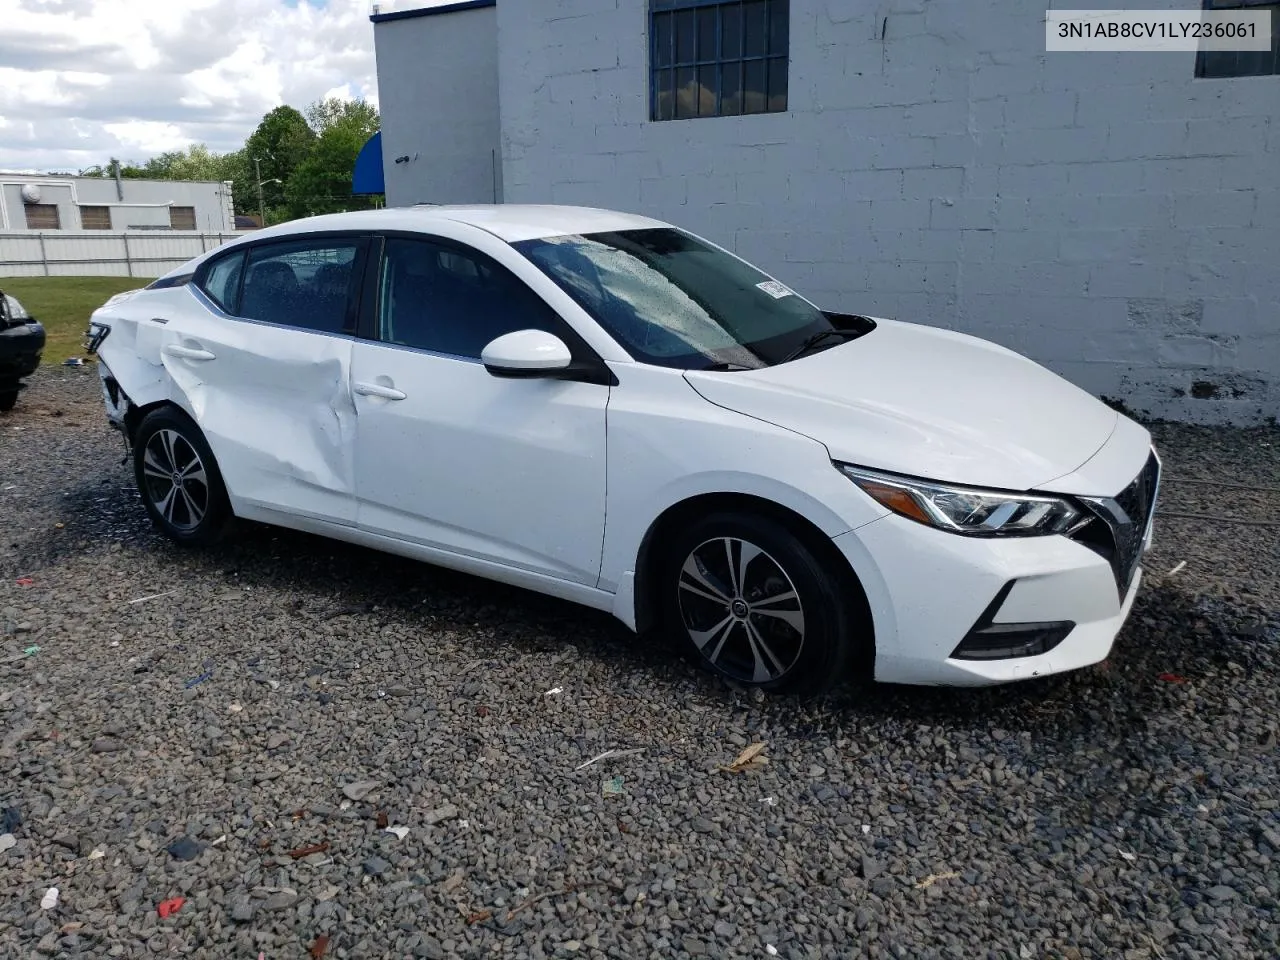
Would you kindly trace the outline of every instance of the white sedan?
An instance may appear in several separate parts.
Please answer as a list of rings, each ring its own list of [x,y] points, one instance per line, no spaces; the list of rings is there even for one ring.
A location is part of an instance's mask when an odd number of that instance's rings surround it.
[[[91,319],[109,418],[130,440],[138,486],[150,518],[178,543],[209,544],[237,517],[304,530],[420,559],[606,610],[642,635],[654,627],[680,634],[708,667],[739,683],[797,692],[819,689],[858,668],[884,681],[933,684],[991,684],[1076,669],[1106,657],[1137,593],[1161,468],[1145,429],[1011,350],[955,332],[823,310],[728,251],[662,222],[604,210],[502,205],[395,209],[324,216],[261,231],[202,256],[140,290],[113,297]]]

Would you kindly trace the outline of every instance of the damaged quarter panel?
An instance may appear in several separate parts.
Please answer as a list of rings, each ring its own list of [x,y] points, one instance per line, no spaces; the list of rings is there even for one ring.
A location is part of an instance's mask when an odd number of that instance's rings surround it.
[[[153,298],[161,294],[173,294],[171,290],[151,292],[139,289],[115,295],[91,314],[91,324],[99,324],[109,329],[109,334],[96,349],[100,362],[99,372],[104,382],[104,396],[110,420],[119,427],[129,405],[141,407],[160,402],[173,400],[168,379],[158,352],[159,332],[150,328],[160,326],[148,318],[153,314],[162,315],[166,298],[160,295],[158,304]],[[105,385],[109,379],[116,381],[124,396],[111,396]]]

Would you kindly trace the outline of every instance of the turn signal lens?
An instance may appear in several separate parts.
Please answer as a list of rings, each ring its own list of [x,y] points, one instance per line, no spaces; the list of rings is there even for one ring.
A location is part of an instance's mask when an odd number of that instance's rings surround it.
[[[926,524],[933,525],[929,515],[922,509],[909,492],[905,490],[867,481],[858,485],[874,499],[894,512]]]

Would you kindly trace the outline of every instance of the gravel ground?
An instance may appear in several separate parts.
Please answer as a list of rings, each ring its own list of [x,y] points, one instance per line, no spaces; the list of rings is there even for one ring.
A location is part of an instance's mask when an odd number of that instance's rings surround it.
[[[981,692],[850,686],[820,700],[763,699],[714,681],[665,646],[637,644],[609,618],[531,594],[309,536],[255,526],[216,552],[182,552],[152,532],[100,409],[93,370],[42,370],[13,413],[0,418],[0,745],[0,815],[15,842],[0,854],[0,955],[204,958],[584,956],[1139,958],[1280,956],[1280,768],[1277,745],[1280,622],[1280,529],[1169,516],[1160,521],[1150,579],[1109,662],[1074,675]],[[1280,520],[1280,431],[1160,427],[1155,430],[1166,461],[1165,512]],[[767,766],[735,775],[719,769],[752,741],[766,741]],[[641,751],[574,769],[607,750]],[[161,918],[159,904],[184,897],[180,911]],[[50,886],[61,894],[52,910],[40,906]],[[1225,491],[1192,480],[1239,483]]]

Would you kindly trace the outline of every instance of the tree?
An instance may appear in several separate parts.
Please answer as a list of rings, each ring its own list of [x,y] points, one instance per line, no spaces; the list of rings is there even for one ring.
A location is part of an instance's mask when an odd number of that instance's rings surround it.
[[[141,168],[145,177],[152,179],[202,181],[220,181],[228,179],[228,155],[213,154],[205,144],[194,144],[186,149],[167,152],[146,162]]]
[[[185,149],[166,152],[143,163],[123,162],[113,157],[106,165],[97,165],[80,171],[79,176],[109,178],[115,177],[115,166],[119,162],[121,177],[127,179],[190,180],[221,181],[232,179],[237,171],[236,154],[214,154],[203,144],[195,144]]]
[[[307,157],[316,141],[316,135],[300,112],[293,107],[280,106],[267,113],[246,142],[244,150],[244,163],[247,175],[243,188],[238,180],[234,189],[237,195],[244,196],[244,187],[248,187],[247,202],[256,205],[258,176],[262,181],[277,180],[281,183],[265,183],[262,188],[265,205],[274,207],[284,203],[284,184],[288,183],[294,172]]]
[[[364,100],[348,100],[333,97],[312,103],[307,109],[306,117],[310,127],[320,136],[329,128],[336,125],[351,125],[367,132],[366,139],[380,128],[380,118],[376,108]]]
[[[347,210],[373,208],[374,202],[370,197],[352,197],[352,177],[357,156],[370,137],[379,129],[380,119],[376,108],[361,100],[347,101],[332,98],[313,104],[308,108],[307,115],[318,135],[310,152],[286,184],[285,196],[290,216],[296,217]]]
[[[351,192],[351,177],[356,168],[356,158],[371,136],[378,132],[379,120],[378,111],[364,101],[324,100],[311,105],[306,114],[320,131],[311,152],[294,173],[284,193],[291,215],[331,214],[340,210],[369,210],[375,204],[371,197],[352,197]]]

